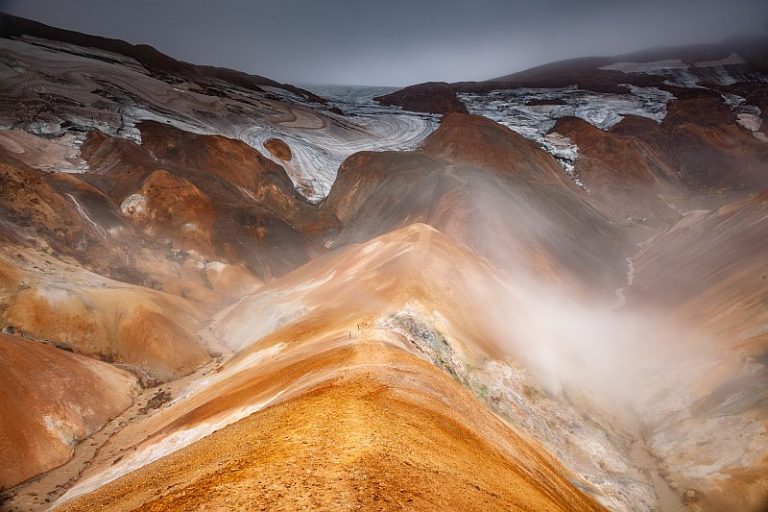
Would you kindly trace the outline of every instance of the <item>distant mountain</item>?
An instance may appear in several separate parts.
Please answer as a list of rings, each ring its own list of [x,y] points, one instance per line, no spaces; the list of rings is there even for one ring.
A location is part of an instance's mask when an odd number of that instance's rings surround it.
[[[484,81],[442,84],[438,90],[433,82],[415,85],[378,98],[383,104],[398,105],[409,110],[438,113],[463,111],[456,93],[487,93],[492,91],[516,88],[560,88],[573,86],[590,91],[619,93],[628,91],[625,84],[646,87],[657,87],[675,94],[688,94],[692,84],[718,91],[730,91],[746,84],[768,83],[768,37],[757,37],[730,39],[717,44],[663,47],[611,57],[591,57],[560,61]]]
[[[101,50],[134,59],[158,77],[170,79],[181,78],[203,85],[214,85],[210,79],[217,79],[249,89],[258,90],[262,86],[276,87],[296,94],[308,100],[323,103],[324,99],[312,93],[289,84],[282,84],[262,76],[249,74],[225,68],[192,64],[174,59],[145,44],[134,45],[121,40],[83,34],[78,32],[54,28],[41,23],[0,12],[0,37],[13,38],[33,37]]]

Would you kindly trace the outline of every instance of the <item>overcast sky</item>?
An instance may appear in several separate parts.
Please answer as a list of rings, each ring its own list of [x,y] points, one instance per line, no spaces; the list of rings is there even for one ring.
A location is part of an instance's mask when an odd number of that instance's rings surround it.
[[[375,85],[404,85],[427,81],[483,80],[559,59],[592,55],[609,55],[658,45],[717,41],[731,35],[768,32],[768,0],[465,0],[165,0],[106,1],[102,0],[0,0],[0,10],[63,28],[152,45],[175,58],[196,63],[225,66],[263,75],[280,81],[303,84],[319,83]]]

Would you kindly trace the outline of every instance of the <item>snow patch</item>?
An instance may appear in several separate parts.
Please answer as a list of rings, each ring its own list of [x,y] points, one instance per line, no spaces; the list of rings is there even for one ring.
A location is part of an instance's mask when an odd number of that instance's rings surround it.
[[[732,53],[723,59],[695,62],[692,66],[679,59],[675,59],[646,62],[618,62],[601,67],[600,70],[618,71],[628,74],[641,74],[666,77],[665,84],[688,88],[701,88],[700,81],[711,82],[726,86],[742,81],[763,80],[763,76],[749,72],[744,72],[743,67],[748,63],[737,53]]]
[[[546,150],[558,160],[568,176],[581,188],[585,190],[585,187],[576,174],[575,169],[575,162],[578,156],[578,146],[568,137],[556,132],[549,132],[542,138],[541,143]]]
[[[217,84],[218,95],[207,94],[191,83],[167,83],[154,77],[136,62],[115,54],[39,39],[21,40],[0,39],[5,62],[20,63],[13,68],[0,62],[4,89],[17,95],[22,101],[8,102],[0,115],[0,127],[16,127],[19,119],[31,119],[21,127],[27,132],[49,138],[66,134],[81,134],[94,129],[111,136],[125,137],[141,145],[141,134],[136,125],[142,121],[154,121],[196,134],[219,135],[243,141],[262,153],[264,140],[276,136],[291,145],[294,158],[289,165],[277,160],[276,164],[283,165],[299,192],[315,203],[328,195],[340,164],[350,155],[360,151],[401,150],[416,148],[437,126],[436,117],[411,113],[379,105],[372,99],[383,91],[376,88],[324,88],[323,95],[332,96],[330,104],[315,103],[283,89],[249,90],[225,83]],[[51,106],[51,111],[40,117],[32,108],[38,95],[52,95],[62,98]],[[340,106],[347,115],[328,112],[333,106]],[[268,152],[263,152],[265,158],[276,159]]]
[[[484,94],[460,93],[459,98],[463,101],[470,113],[485,116],[536,142],[560,162],[566,174],[583,187],[575,175],[573,163],[578,155],[578,147],[566,138],[549,133],[559,119],[568,116],[580,118],[601,129],[608,129],[622,120],[626,114],[649,118],[661,123],[666,115],[668,102],[675,97],[671,93],[652,87],[641,87],[626,85],[628,92],[624,94],[598,93],[574,87],[530,89],[524,88],[494,91]]]
[[[768,138],[764,133],[760,131],[764,121],[761,115],[762,113],[760,108],[756,106],[746,104],[746,99],[740,96],[733,94],[723,93],[722,96],[724,101],[734,113],[738,124],[752,133],[754,137],[764,142],[768,142]]]

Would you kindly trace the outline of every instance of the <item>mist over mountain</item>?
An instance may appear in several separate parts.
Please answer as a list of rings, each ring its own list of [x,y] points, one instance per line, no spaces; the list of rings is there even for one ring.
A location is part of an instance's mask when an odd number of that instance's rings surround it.
[[[757,2],[479,2],[293,2],[197,3],[9,2],[0,14],[0,511],[246,510],[361,510],[762,512],[768,505],[768,42],[765,5]]]

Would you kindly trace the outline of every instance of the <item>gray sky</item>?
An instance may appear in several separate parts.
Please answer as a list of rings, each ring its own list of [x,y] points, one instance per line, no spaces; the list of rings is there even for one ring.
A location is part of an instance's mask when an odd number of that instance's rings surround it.
[[[0,10],[63,28],[152,45],[175,58],[196,63],[225,66],[266,76],[280,81],[303,84],[318,83],[377,85],[404,85],[427,81],[483,80],[559,59],[581,56],[608,55],[660,45],[716,41],[735,34],[764,33],[768,30],[768,0],[462,0],[134,0],[122,2],[98,0],[0,0]]]

